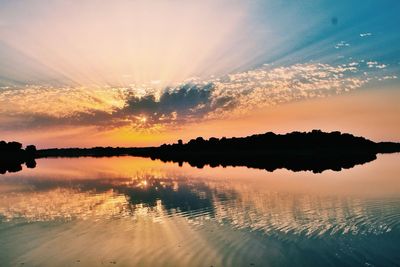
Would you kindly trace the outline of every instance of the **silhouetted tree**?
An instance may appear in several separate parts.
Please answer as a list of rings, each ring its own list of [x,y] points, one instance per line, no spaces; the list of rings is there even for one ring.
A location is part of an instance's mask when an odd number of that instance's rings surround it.
[[[36,152],[37,151],[35,146],[33,145],[28,145],[25,150],[27,153],[31,154],[35,154]]]
[[[8,150],[13,151],[17,151],[22,149],[22,144],[18,142],[8,142],[7,147]]]

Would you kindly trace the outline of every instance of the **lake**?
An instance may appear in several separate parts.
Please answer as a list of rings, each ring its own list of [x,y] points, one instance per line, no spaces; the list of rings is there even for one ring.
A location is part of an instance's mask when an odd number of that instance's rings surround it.
[[[379,155],[377,160],[338,172],[328,171],[318,174],[306,171],[296,172],[280,169],[273,172],[243,167],[205,167],[201,169],[137,157],[38,159],[36,168],[0,175],[0,266],[209,266],[400,266],[400,153],[387,155]]]

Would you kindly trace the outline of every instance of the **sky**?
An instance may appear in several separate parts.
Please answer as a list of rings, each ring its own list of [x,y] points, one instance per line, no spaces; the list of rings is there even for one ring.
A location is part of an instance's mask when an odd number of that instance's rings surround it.
[[[269,131],[281,133],[317,129],[329,131],[337,130],[367,137],[375,141],[400,141],[400,31],[400,2],[396,0],[332,1],[325,0],[289,1],[267,0],[124,0],[113,1],[91,0],[80,1],[56,0],[0,0],[0,139],[20,141],[25,144],[35,144],[39,147],[145,146],[176,142],[177,138],[187,141],[198,136],[208,137],[242,136]]]

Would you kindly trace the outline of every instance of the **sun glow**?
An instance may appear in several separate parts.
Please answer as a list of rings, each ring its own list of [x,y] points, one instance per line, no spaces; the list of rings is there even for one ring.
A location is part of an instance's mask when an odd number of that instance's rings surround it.
[[[147,119],[145,116],[141,116],[143,117],[139,117],[139,121],[142,123],[146,123]]]
[[[7,27],[0,27],[0,41],[6,43],[13,53],[30,59],[16,68],[10,66],[8,76],[22,79],[55,81],[75,85],[119,85],[140,87],[148,85],[161,88],[174,82],[179,82],[194,76],[220,73],[229,71],[242,65],[244,53],[249,56],[254,53],[254,43],[246,27],[248,4],[224,0],[188,1],[120,1],[117,5],[111,2],[90,0],[81,5],[72,5],[67,1],[56,1],[44,5],[37,1],[32,2],[29,24],[23,18],[12,26],[12,30]],[[21,12],[26,7],[15,4],[8,7],[12,10],[8,13],[0,11],[0,17],[13,22],[12,12]],[[224,54],[234,50],[235,53]]]

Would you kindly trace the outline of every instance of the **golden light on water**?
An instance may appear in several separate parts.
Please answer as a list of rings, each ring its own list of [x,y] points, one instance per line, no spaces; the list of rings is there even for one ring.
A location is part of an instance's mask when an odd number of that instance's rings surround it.
[[[350,196],[349,201],[371,197],[377,197],[381,195],[396,195],[400,189],[398,181],[392,179],[393,175],[393,162],[388,162],[384,165],[374,162],[366,166],[359,166],[345,172],[340,177],[332,178],[337,173],[329,171],[319,176],[308,176],[308,172],[302,172],[288,176],[289,171],[281,170],[270,173],[264,171],[244,168],[213,168],[195,169],[185,164],[181,167],[172,163],[164,163],[143,158],[121,157],[112,158],[89,158],[60,160],[56,159],[38,160],[39,169],[26,169],[22,178],[34,183],[45,184],[50,181],[55,184],[55,188],[41,192],[31,191],[30,187],[20,183],[19,174],[10,174],[1,180],[2,196],[0,200],[0,213],[7,219],[19,218],[29,220],[50,220],[58,217],[62,219],[85,218],[120,215],[126,218],[132,212],[143,212],[135,210],[140,206],[130,208],[129,198],[122,193],[132,187],[144,191],[172,190],[177,194],[186,187],[200,198],[211,198],[218,207],[218,191],[238,196],[237,201],[245,202],[231,207],[251,206],[268,212],[269,206],[259,203],[261,199],[271,199],[271,205],[277,205],[278,201],[289,205],[294,201],[292,197],[301,199],[306,210],[307,201],[314,203],[316,198],[320,201],[328,200],[333,202],[339,196]],[[385,182],[367,176],[368,172],[378,166],[386,176]],[[196,187],[202,188],[206,186],[217,195],[207,195],[202,189],[195,191]],[[259,196],[251,193],[255,188],[262,189],[266,195]],[[79,187],[65,188],[64,182],[69,180]],[[361,192],[356,185],[360,183],[363,179],[363,189]],[[96,192],[96,186],[104,187],[104,192]],[[9,194],[10,190],[22,192]],[[152,207],[142,207],[150,212]],[[222,212],[227,213],[226,206]],[[34,175],[39,178],[28,178]],[[159,204],[164,204],[161,198]],[[138,197],[133,193],[132,198]]]

